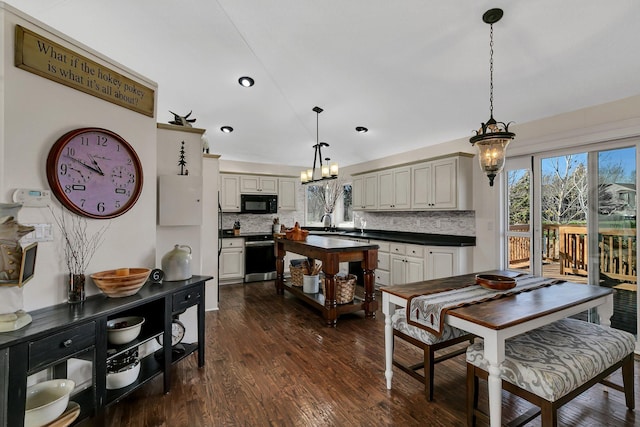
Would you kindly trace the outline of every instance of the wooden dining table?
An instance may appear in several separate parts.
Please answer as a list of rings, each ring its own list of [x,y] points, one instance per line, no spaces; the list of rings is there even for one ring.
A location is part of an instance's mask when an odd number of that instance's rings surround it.
[[[593,308],[597,309],[600,324],[610,326],[610,319],[613,313],[613,291],[609,288],[560,281],[560,283],[502,297],[449,309],[445,312],[443,319],[445,323],[474,334],[484,339],[484,357],[490,363],[488,380],[490,425],[494,427],[502,425],[502,382],[500,376],[502,362],[505,358],[505,340],[512,337],[564,318],[569,317]],[[385,316],[385,373],[387,388],[391,389],[392,378],[393,338],[393,330],[391,318],[396,309],[404,309],[413,297],[420,295],[431,295],[453,289],[474,285],[476,273],[464,275],[381,288],[382,296],[382,309]],[[522,275],[521,271],[493,270],[481,274],[494,274],[516,278]]]

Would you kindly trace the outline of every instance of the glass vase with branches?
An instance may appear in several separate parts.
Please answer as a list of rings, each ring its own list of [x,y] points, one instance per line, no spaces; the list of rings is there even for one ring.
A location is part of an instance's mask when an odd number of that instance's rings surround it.
[[[316,191],[312,193],[319,205],[323,208],[324,212],[321,219],[325,226],[326,227],[331,225],[332,217],[338,203],[344,196],[345,192],[345,188],[344,181],[339,179],[328,181],[323,185],[317,185]],[[329,223],[327,225],[327,219]]]
[[[91,261],[97,250],[104,241],[104,236],[111,223],[110,222],[103,226],[93,233],[89,231],[88,222],[86,218],[70,213],[66,213],[62,211],[58,214],[50,208],[51,213],[60,231],[62,240],[64,261],[65,261],[69,274],[68,303],[82,302],[85,298],[85,273]]]

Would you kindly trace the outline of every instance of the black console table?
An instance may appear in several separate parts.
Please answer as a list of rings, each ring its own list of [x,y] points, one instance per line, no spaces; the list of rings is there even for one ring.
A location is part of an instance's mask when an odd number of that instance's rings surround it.
[[[103,408],[118,401],[156,376],[163,374],[164,392],[168,393],[171,385],[170,368],[172,364],[197,351],[199,368],[204,366],[205,328],[204,318],[205,282],[213,278],[209,276],[193,276],[190,280],[158,283],[147,282],[136,295],[122,298],[109,298],[102,294],[91,296],[82,304],[60,304],[30,312],[33,319],[32,323],[16,331],[0,333],[0,426],[23,426],[24,419],[27,376],[51,368],[54,378],[65,378],[67,374],[67,361],[72,358],[90,361],[92,365],[92,380],[89,386],[81,390],[76,389],[69,399],[81,405],[81,412],[77,421],[95,415]],[[106,385],[107,359],[160,337],[165,345],[159,350],[141,358],[141,369],[137,380],[127,387],[107,390]],[[173,316],[193,306],[197,306],[198,339],[196,343],[183,344],[185,352],[173,352],[170,343]],[[107,320],[124,316],[142,316],[146,319],[139,337],[131,343],[117,346],[107,343]]]

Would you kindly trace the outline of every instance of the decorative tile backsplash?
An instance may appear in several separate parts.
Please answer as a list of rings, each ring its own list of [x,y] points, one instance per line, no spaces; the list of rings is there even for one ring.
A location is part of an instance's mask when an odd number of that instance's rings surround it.
[[[362,218],[366,221],[366,229],[425,233],[470,236],[475,236],[475,211],[404,212],[363,212],[357,211],[354,215],[354,228],[360,228]],[[302,211],[263,215],[253,214],[223,213],[222,222],[223,228],[230,229],[236,220],[240,220],[242,232],[263,232],[267,233],[272,230],[273,218],[278,217],[281,223],[290,228],[297,221],[304,225],[304,215]]]
[[[366,228],[369,229],[436,234],[458,235],[465,236],[475,236],[475,211],[442,211],[430,212],[356,212],[354,215],[354,228],[360,228],[362,218],[366,221]]]

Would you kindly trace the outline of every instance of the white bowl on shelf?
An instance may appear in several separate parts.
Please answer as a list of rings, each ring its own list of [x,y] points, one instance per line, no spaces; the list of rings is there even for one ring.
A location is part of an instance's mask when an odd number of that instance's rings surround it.
[[[134,316],[130,316],[107,320],[107,330],[108,342],[112,344],[119,345],[125,344],[130,342],[137,338],[141,331],[141,327],[145,321],[144,317]]]
[[[126,367],[117,372],[111,372],[107,373],[106,380],[106,389],[117,389],[125,387],[131,384],[136,381],[140,372],[141,362],[137,360]]]
[[[41,382],[27,388],[25,406],[25,412],[24,427],[32,427],[43,426],[53,421],[63,414],[69,403],[69,398],[71,393],[75,387],[75,382],[68,379],[58,379]]]

